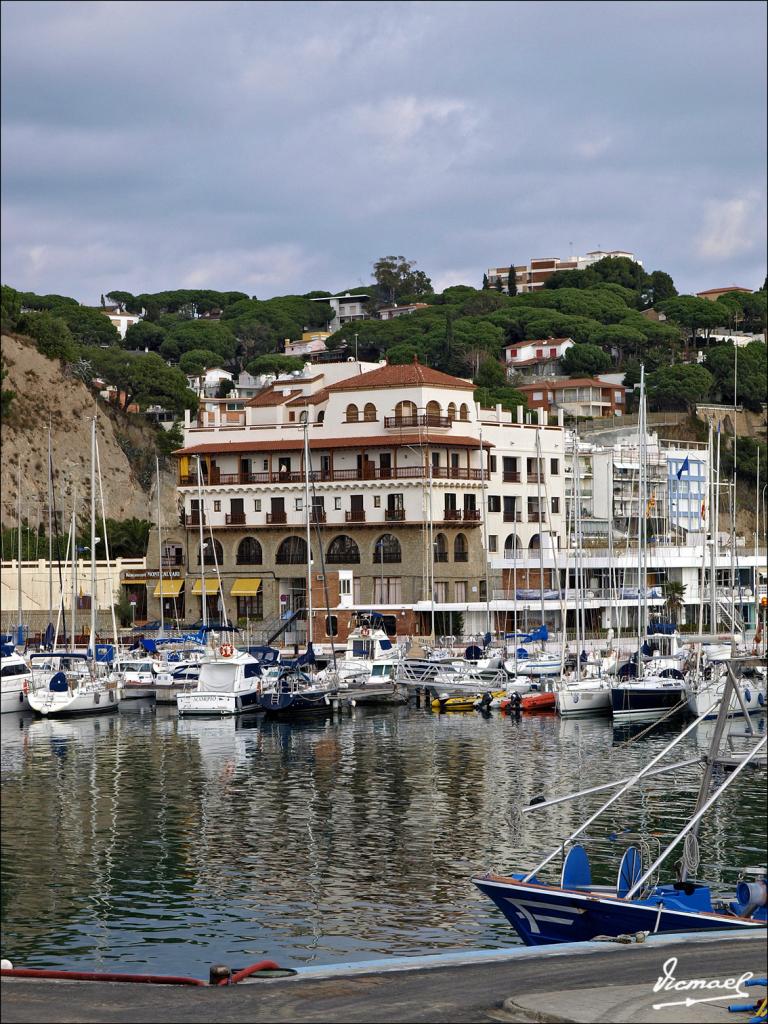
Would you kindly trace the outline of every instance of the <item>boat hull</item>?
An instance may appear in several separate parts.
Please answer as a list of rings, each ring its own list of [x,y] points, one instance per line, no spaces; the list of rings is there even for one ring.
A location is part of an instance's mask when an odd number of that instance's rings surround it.
[[[653,721],[670,713],[676,707],[678,714],[682,714],[686,707],[686,698],[684,686],[666,687],[616,686],[611,691],[612,712],[614,719],[626,721]]]
[[[32,691],[29,695],[29,706],[36,713],[45,717],[108,713],[119,710],[120,699],[115,690],[84,690],[76,689],[72,691],[60,692],[46,690]]]
[[[298,692],[280,692],[270,691],[261,695],[260,706],[268,715],[280,715],[284,716],[293,715],[322,714],[330,713],[333,709],[334,703],[339,700],[339,695],[320,691]]]
[[[260,706],[259,699],[261,694],[259,689],[255,689],[235,692],[204,692],[196,691],[179,693],[176,701],[179,713],[183,715],[236,715],[246,711],[258,710]]]
[[[552,691],[545,691],[547,692],[531,693],[523,696],[521,704],[522,711],[528,713],[534,713],[554,711],[556,708],[556,694]]]
[[[610,714],[612,709],[611,690],[607,687],[597,689],[576,689],[564,688],[557,691],[556,696],[556,704],[558,713],[564,717],[571,717],[604,714]]]
[[[20,684],[12,689],[3,689],[0,702],[0,712],[1,714],[23,711],[28,709],[29,705],[27,695]]]
[[[706,713],[706,719],[716,719],[719,706],[724,690],[722,685],[688,691],[688,708],[696,718]],[[742,684],[741,688],[744,701],[748,714],[758,714],[766,711],[766,693],[764,684],[756,686]],[[743,716],[742,706],[734,692],[730,697],[729,715],[734,717]]]
[[[526,945],[547,945],[565,942],[589,941],[600,935],[613,936],[641,931],[660,933],[719,931],[726,929],[766,932],[766,922],[752,919],[667,905],[667,901],[676,902],[671,897],[659,904],[649,905],[612,896],[525,883],[493,876],[473,879],[475,885],[496,904]]]

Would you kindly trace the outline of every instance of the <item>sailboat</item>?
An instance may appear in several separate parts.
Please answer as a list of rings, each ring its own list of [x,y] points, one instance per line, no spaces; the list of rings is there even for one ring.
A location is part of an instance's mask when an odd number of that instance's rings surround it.
[[[655,657],[649,639],[652,634],[656,634],[657,645],[667,643],[661,639],[667,633],[676,635],[675,627],[664,624],[649,626],[647,572],[647,520],[655,504],[655,497],[647,498],[646,407],[644,366],[641,365],[638,429],[638,611],[637,651],[634,660],[626,663],[618,669],[618,680],[611,690],[612,712],[614,719],[648,721],[684,713],[687,701],[685,679],[677,662],[668,660],[675,655],[671,648],[667,659]]]
[[[663,933],[733,930],[765,935],[768,918],[768,887],[763,869],[752,882],[745,878],[737,883],[734,901],[715,898],[709,885],[690,877],[698,864],[697,834],[701,819],[740,774],[766,747],[765,735],[740,758],[733,771],[710,793],[713,773],[726,723],[732,686],[738,687],[731,665],[727,665],[728,679],[707,758],[695,808],[687,823],[649,865],[643,864],[643,843],[630,845],[623,854],[614,885],[595,885],[592,880],[589,858],[584,845],[575,842],[599,817],[632,787],[650,776],[700,763],[698,757],[661,768],[655,766],[704,719],[704,714],[690,724],[635,775],[576,793],[531,805],[523,810],[536,811],[598,790],[616,790],[604,804],[531,870],[505,875],[493,872],[473,878],[474,884],[496,904],[527,946],[591,940],[600,935],[616,936],[634,932]],[[684,842],[678,877],[672,882],[659,884],[655,880],[666,858]],[[539,873],[566,850],[558,882],[546,882]]]
[[[72,560],[73,576],[71,650],[47,652],[31,655],[34,686],[27,697],[32,710],[43,716],[54,716],[117,711],[120,701],[116,678],[109,666],[116,651],[109,646],[97,644],[96,612],[97,608],[96,567],[96,471],[97,459],[96,420],[94,416],[91,434],[91,536],[90,540],[91,586],[90,642],[88,653],[74,652],[75,627],[74,622],[76,601],[75,570],[76,558],[74,521],[76,503],[73,499]]]

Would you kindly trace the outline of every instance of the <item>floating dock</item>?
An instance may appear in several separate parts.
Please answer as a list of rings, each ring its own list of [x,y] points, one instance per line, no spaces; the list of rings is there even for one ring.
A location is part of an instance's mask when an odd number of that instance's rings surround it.
[[[1,987],[3,1024],[88,1022],[146,1024],[253,1022],[333,1022],[337,1024],[403,1022],[438,1024],[473,1024],[477,1022],[607,1022],[641,1024],[711,1024],[734,1019],[727,1006],[762,999],[764,989],[734,987],[744,975],[765,976],[766,937],[725,932],[714,935],[649,936],[644,942],[621,943],[614,940],[536,948],[518,946],[485,952],[447,954],[300,969],[296,977],[247,981],[220,988],[111,983],[3,979]]]

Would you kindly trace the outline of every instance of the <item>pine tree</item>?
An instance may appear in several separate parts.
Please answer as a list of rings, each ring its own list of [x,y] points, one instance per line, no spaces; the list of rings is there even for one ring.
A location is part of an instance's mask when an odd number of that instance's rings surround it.
[[[488,290],[489,288],[489,284],[488,277],[486,273],[483,274],[482,289],[484,290]]]
[[[509,270],[507,283],[508,287],[508,295],[513,296],[517,295],[516,274],[514,264],[511,264]]]

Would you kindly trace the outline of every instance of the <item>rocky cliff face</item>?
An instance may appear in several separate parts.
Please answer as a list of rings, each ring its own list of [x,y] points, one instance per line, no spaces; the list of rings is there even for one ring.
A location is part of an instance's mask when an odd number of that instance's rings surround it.
[[[113,519],[138,518],[156,521],[156,503],[154,473],[154,431],[138,417],[124,415],[97,398],[81,381],[63,376],[61,365],[42,356],[33,343],[23,337],[2,335],[2,357],[8,373],[3,386],[16,392],[9,416],[2,423],[2,458],[0,462],[0,514],[3,528],[17,525],[17,494],[21,488],[22,517],[33,526],[46,519],[48,484],[47,467],[48,429],[51,425],[56,510],[64,510],[65,520],[71,513],[73,492],[77,491],[78,513],[81,523],[89,520],[90,482],[90,434],[92,417],[97,417],[97,433],[106,516]],[[175,472],[171,465],[161,473],[162,514],[165,524],[177,523]]]

